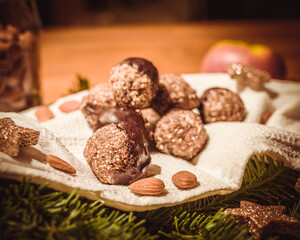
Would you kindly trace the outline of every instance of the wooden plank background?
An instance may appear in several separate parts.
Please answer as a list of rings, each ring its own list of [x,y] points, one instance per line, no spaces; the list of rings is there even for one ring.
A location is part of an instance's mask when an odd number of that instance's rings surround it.
[[[110,69],[115,64],[127,57],[143,57],[153,62],[161,73],[171,72],[184,73],[198,73],[201,61],[208,48],[217,41],[224,39],[237,39],[255,43],[266,44],[284,56],[288,70],[288,79],[300,79],[300,20],[269,20],[259,21],[221,21],[181,24],[147,25],[119,25],[99,27],[57,27],[44,29],[41,35],[41,82],[43,102],[47,104],[68,93],[68,89],[71,88],[77,74],[88,77],[93,85],[97,83],[108,81]]]

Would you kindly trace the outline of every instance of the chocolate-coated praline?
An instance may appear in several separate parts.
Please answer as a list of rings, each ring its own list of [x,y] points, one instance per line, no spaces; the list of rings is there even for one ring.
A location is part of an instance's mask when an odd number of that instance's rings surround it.
[[[154,65],[149,61],[143,58],[140,58],[132,57],[124,60],[120,63],[117,65],[127,64],[137,69],[138,69],[138,71],[144,74],[147,74],[149,78],[153,81],[157,83],[159,78],[158,76],[158,72]]]
[[[154,100],[152,103],[152,107],[158,112],[162,115],[166,113],[169,109],[174,108],[178,108],[182,109],[191,110],[199,106],[199,99],[197,96],[196,92],[185,80],[181,75],[174,73],[169,73],[160,75],[159,80],[159,84],[156,98]]]
[[[195,156],[205,147],[208,137],[207,133],[202,122],[201,117],[190,110],[172,109],[160,119],[155,127],[154,138],[157,149],[167,154],[182,158],[188,160],[192,159]]]
[[[81,110],[88,123],[89,123],[93,128],[95,124],[97,119],[97,115],[103,110],[112,107],[116,106],[113,93],[110,85],[108,84],[99,84],[94,87],[90,89],[86,95],[82,98],[82,101],[80,107]]]
[[[228,121],[226,122],[235,121],[243,121],[247,114],[244,103],[238,94],[233,92],[228,89],[224,88],[214,87],[215,88],[210,88],[206,90],[203,94],[200,99],[200,107],[199,105],[200,114],[204,123],[211,123],[221,121]]]
[[[155,98],[158,87],[158,72],[154,65],[149,61],[143,58],[127,58],[113,67],[111,70],[110,77],[109,81],[110,81],[117,106],[129,108],[134,109],[138,109],[150,107],[153,100]]]
[[[141,115],[135,111],[131,109],[117,107],[113,107],[101,111],[98,115],[97,117],[97,121],[93,128],[94,132],[98,129],[108,124],[122,122],[120,121],[125,121],[136,126],[136,127],[140,128],[147,144],[148,147],[150,143],[149,138],[149,134],[145,127],[145,123]]]
[[[99,180],[103,183],[123,185],[128,185],[140,178],[145,174],[150,163],[151,159],[147,146],[144,141],[144,139],[140,129],[133,125],[126,122],[121,122],[117,123],[113,123],[105,126],[97,130],[88,141],[84,151],[84,155],[88,163]]]

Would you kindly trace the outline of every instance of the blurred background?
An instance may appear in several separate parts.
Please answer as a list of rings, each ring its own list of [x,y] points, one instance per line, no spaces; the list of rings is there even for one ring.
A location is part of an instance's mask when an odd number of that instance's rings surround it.
[[[108,81],[110,69],[113,65],[126,58],[134,56],[143,57],[153,62],[161,73],[171,72],[184,73],[196,73],[200,71],[200,64],[208,49],[215,43],[223,39],[232,39],[264,44],[270,47],[283,56],[288,68],[287,79],[300,79],[300,50],[299,46],[300,36],[299,22],[300,16],[297,6],[298,1],[292,0],[281,1],[277,0],[170,0],[58,0],[36,0],[43,25],[43,29],[41,37],[41,77],[42,95],[45,103],[49,103],[66,92],[77,74],[85,76],[89,79],[92,85]],[[49,91],[50,87],[57,91]],[[62,89],[58,94],[58,89]]]
[[[42,20],[45,26],[52,25],[72,25],[76,24],[85,25],[104,25],[126,23],[155,23],[186,22],[208,20],[237,19],[271,19],[278,18],[283,19],[300,18],[298,6],[298,1],[292,0],[279,1],[279,0],[222,0],[128,0],[38,0],[37,2]]]
[[[212,45],[221,40],[227,39],[240,40],[250,43],[264,44],[283,57],[288,73],[281,78],[292,80],[300,80],[300,17],[298,5],[298,1],[291,0],[187,0],[46,0],[0,0],[0,42],[3,46],[0,50],[0,64],[7,68],[0,73],[0,110],[18,110],[41,103],[48,104],[65,95],[70,94],[70,89],[76,87],[77,76],[87,77],[91,86],[108,81],[112,66],[129,57],[142,57],[151,61],[157,68],[160,74],[174,72],[181,74],[202,72],[201,65],[206,54]],[[21,61],[18,57],[11,58],[10,51],[22,51],[25,58]],[[24,5],[28,2],[31,6],[24,12]],[[267,58],[267,53],[260,52],[261,58]],[[9,105],[16,100],[15,108]],[[40,31],[38,31],[40,25],[38,14],[42,23]],[[16,43],[15,39],[21,40]]]

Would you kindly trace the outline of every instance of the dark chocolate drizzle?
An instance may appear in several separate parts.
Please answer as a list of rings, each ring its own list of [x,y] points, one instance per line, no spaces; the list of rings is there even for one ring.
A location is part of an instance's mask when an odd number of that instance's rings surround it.
[[[99,113],[97,117],[97,121],[93,129],[94,132],[98,129],[108,124],[122,122],[120,121],[125,121],[136,126],[137,127],[141,130],[146,143],[148,147],[150,144],[149,134],[145,126],[145,123],[141,115],[135,111],[131,109],[122,108],[118,107],[113,107],[111,108],[105,109],[100,112]]]
[[[135,181],[141,177],[145,174],[147,169],[151,162],[151,158],[143,135],[140,129],[136,126],[123,121],[116,124],[117,127],[123,131],[125,131],[128,137],[128,143],[130,146],[130,157],[136,160],[136,166],[120,171],[115,172],[113,176],[114,182],[115,184],[126,185],[130,184]]]
[[[138,69],[138,71],[144,74],[147,74],[148,76],[153,82],[158,83],[158,72],[155,66],[149,61],[143,58],[140,58],[132,57],[124,60],[118,65],[127,64],[137,69]]]
[[[95,114],[97,111],[98,110],[101,108],[92,104],[89,103],[85,105],[84,108],[85,111],[89,113],[87,114]]]

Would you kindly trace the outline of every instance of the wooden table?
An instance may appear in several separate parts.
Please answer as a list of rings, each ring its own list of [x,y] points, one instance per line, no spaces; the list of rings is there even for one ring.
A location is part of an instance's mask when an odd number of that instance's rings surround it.
[[[300,79],[300,20],[270,21],[244,21],[226,22],[222,21],[181,24],[147,25],[126,25],[93,27],[44,28],[41,37],[41,81],[43,102],[47,104],[66,94],[76,78],[76,74],[80,74],[89,78],[92,85],[102,82],[108,82],[109,73],[112,66],[125,58],[133,56],[143,57],[153,62],[161,73],[171,72],[184,73],[193,73],[198,72],[201,61],[208,48],[217,41],[223,39],[236,39],[265,44],[270,46],[285,57],[288,70],[288,79]]]

